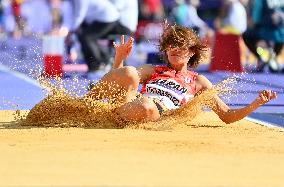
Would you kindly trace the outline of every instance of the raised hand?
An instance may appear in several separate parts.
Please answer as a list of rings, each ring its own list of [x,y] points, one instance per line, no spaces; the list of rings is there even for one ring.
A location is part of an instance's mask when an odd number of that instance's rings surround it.
[[[277,93],[273,91],[269,90],[262,90],[259,94],[259,95],[256,100],[262,105],[276,98],[277,98]]]
[[[133,47],[134,40],[131,36],[128,40],[125,45],[124,35],[122,35],[120,39],[120,43],[118,46],[114,41],[113,44],[114,47],[116,52],[113,67],[113,69],[119,68],[123,67],[123,63],[126,58],[128,57],[131,52]]]
[[[116,53],[116,57],[120,59],[120,60],[124,60],[128,57],[132,50],[133,46],[134,39],[131,36],[125,44],[125,38],[124,40],[125,36],[123,34],[120,39],[120,44],[118,45],[114,42],[113,41],[113,45],[115,49]]]

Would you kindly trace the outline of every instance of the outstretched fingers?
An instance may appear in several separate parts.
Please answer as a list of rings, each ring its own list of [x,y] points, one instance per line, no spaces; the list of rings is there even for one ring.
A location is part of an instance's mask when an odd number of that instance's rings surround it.
[[[120,41],[120,45],[124,45],[125,41],[124,40],[125,36],[123,35],[121,35]]]
[[[127,52],[130,52],[132,50],[133,46],[134,39],[131,37],[130,37],[127,42],[126,45]]]
[[[277,97],[277,93],[274,91],[270,91],[270,92],[269,96],[270,100],[278,98]]]
[[[132,37],[130,37],[127,42],[126,45],[127,46],[131,46],[133,43],[134,42],[134,38]]]
[[[119,47],[116,43],[117,42],[113,42],[113,45],[115,49]]]
[[[265,103],[277,98],[277,93],[274,91],[268,90],[265,90],[261,91],[259,95],[262,101],[265,102]]]
[[[117,45],[116,42],[113,42],[113,45],[116,50],[117,48],[124,45],[124,35],[121,35],[120,41],[120,45]]]
[[[124,46],[127,48],[132,48],[134,42],[134,38],[132,37],[130,37],[127,41],[125,45],[125,36],[123,35],[121,35],[120,41],[120,45],[117,45],[116,42],[113,42],[113,45],[115,49],[121,46],[123,47]]]

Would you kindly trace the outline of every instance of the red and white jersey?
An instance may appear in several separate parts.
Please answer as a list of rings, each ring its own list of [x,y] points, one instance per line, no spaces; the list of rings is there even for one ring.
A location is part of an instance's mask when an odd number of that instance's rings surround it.
[[[161,100],[165,105],[169,109],[175,109],[185,104],[193,98],[196,93],[196,78],[198,74],[192,71],[183,72],[179,72],[173,69],[166,66],[156,66],[155,71],[152,75],[150,79],[144,84],[140,93],[148,97],[157,98]]]

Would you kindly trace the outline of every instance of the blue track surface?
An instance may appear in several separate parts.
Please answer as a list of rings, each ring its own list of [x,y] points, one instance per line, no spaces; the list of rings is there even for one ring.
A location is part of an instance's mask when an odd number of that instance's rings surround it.
[[[30,109],[37,103],[44,98],[45,95],[41,87],[38,86],[33,80],[19,74],[20,76],[19,77],[17,73],[7,72],[2,70],[0,73],[0,107],[1,110],[25,109]]]
[[[237,94],[233,95],[228,99],[224,98],[228,105],[238,107],[246,105],[253,101],[257,96],[260,90],[267,89],[275,90],[278,94],[278,98],[259,108],[256,112],[260,113],[284,113],[284,74],[237,74],[220,72],[218,73],[202,73],[207,77],[214,83],[217,83],[230,77],[236,76],[240,78],[237,84],[232,86],[237,90]]]

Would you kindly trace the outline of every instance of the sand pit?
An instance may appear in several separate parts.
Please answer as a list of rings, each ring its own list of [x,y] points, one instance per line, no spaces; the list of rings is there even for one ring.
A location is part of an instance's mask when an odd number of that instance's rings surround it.
[[[273,129],[254,124],[245,120],[229,125],[222,123],[215,114],[211,113],[200,114],[189,126],[180,124],[170,129],[163,130],[123,129],[66,128],[42,128],[21,126],[13,122],[14,118],[12,111],[0,111],[0,186],[100,186],[283,186],[284,150],[284,132],[279,129]]]

